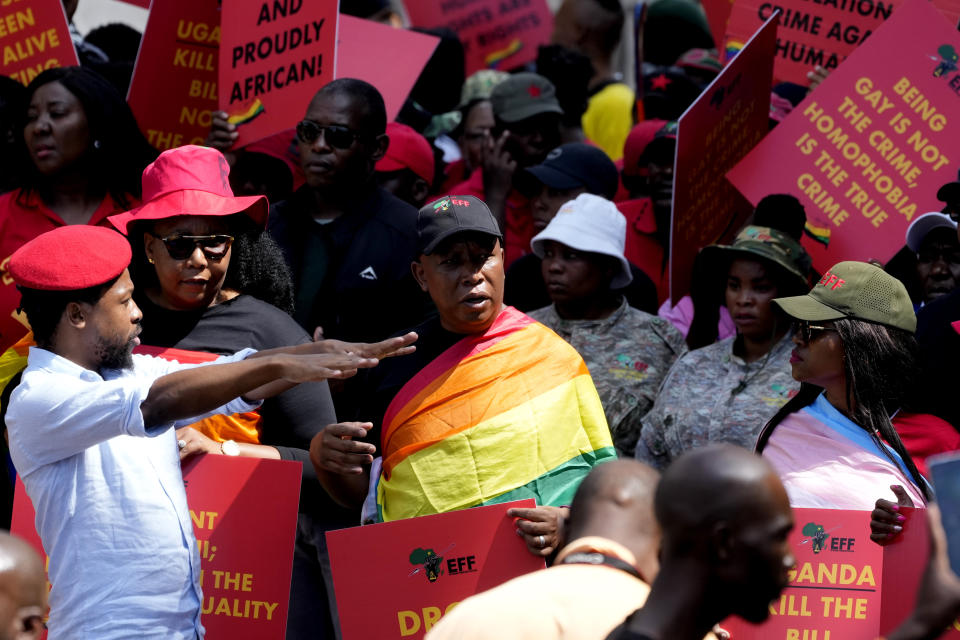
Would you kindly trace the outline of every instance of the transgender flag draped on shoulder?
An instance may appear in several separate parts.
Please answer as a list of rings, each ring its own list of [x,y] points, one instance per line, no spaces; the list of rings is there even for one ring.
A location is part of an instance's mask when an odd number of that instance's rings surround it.
[[[580,354],[548,328],[508,306],[485,333],[464,337],[426,366],[401,389],[385,413],[382,437],[383,469],[377,489],[378,516],[382,522],[534,497],[538,505],[569,505],[580,482],[593,466],[616,457],[599,397]]]

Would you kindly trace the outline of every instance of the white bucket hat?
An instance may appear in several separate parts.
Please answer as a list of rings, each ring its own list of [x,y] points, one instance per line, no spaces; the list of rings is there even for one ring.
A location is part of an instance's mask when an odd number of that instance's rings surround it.
[[[626,232],[626,219],[613,202],[599,196],[584,193],[561,206],[557,214],[542,231],[531,239],[531,247],[534,253],[542,259],[544,255],[543,243],[547,241],[556,241],[579,251],[602,254],[616,258],[620,261],[622,269],[611,281],[611,289],[623,289],[633,280],[630,265],[624,256]]]

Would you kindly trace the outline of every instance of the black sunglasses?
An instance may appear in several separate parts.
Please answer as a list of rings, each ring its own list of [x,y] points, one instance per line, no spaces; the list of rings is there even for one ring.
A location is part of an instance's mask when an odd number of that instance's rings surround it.
[[[297,138],[305,144],[313,144],[322,134],[327,144],[334,148],[343,150],[348,149],[358,140],[362,138],[362,134],[343,125],[323,125],[311,120],[303,120],[296,125]]]
[[[839,331],[836,328],[819,325],[813,325],[804,320],[798,320],[793,323],[794,332],[798,333],[804,343],[809,343],[818,337],[821,333],[829,331],[835,332]]]
[[[182,235],[162,237],[151,232],[153,236],[161,240],[171,258],[175,260],[184,260],[190,257],[198,246],[199,246],[207,260],[218,261],[224,258],[234,239],[233,236],[224,234],[206,235]]]

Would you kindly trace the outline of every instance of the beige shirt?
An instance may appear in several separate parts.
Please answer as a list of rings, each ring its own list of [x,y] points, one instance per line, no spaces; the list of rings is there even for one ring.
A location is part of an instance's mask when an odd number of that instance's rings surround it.
[[[425,638],[429,640],[502,640],[535,638],[539,640],[602,640],[631,613],[644,603],[650,590],[647,584],[622,570],[604,565],[572,564],[564,565],[559,562],[572,553],[587,551],[599,552],[635,565],[636,561],[632,553],[620,544],[606,538],[584,537],[571,542],[557,555],[557,562],[553,567],[521,576],[490,590],[466,599],[441,619]]]

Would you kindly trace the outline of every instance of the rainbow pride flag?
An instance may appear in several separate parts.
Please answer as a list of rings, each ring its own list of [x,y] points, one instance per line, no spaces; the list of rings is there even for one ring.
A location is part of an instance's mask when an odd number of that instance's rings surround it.
[[[584,361],[577,352],[554,332],[513,308],[507,306],[490,328],[481,335],[465,337],[426,366],[401,389],[388,408],[383,420],[382,441],[383,468],[377,488],[378,519],[389,521],[533,497],[539,505],[569,505],[582,478],[597,464],[617,458],[600,400]]]
[[[2,399],[9,395],[4,392],[7,386],[13,378],[26,368],[28,356],[29,347],[34,345],[33,335],[31,331],[16,343],[10,347],[0,355],[0,409],[2,409]]]

